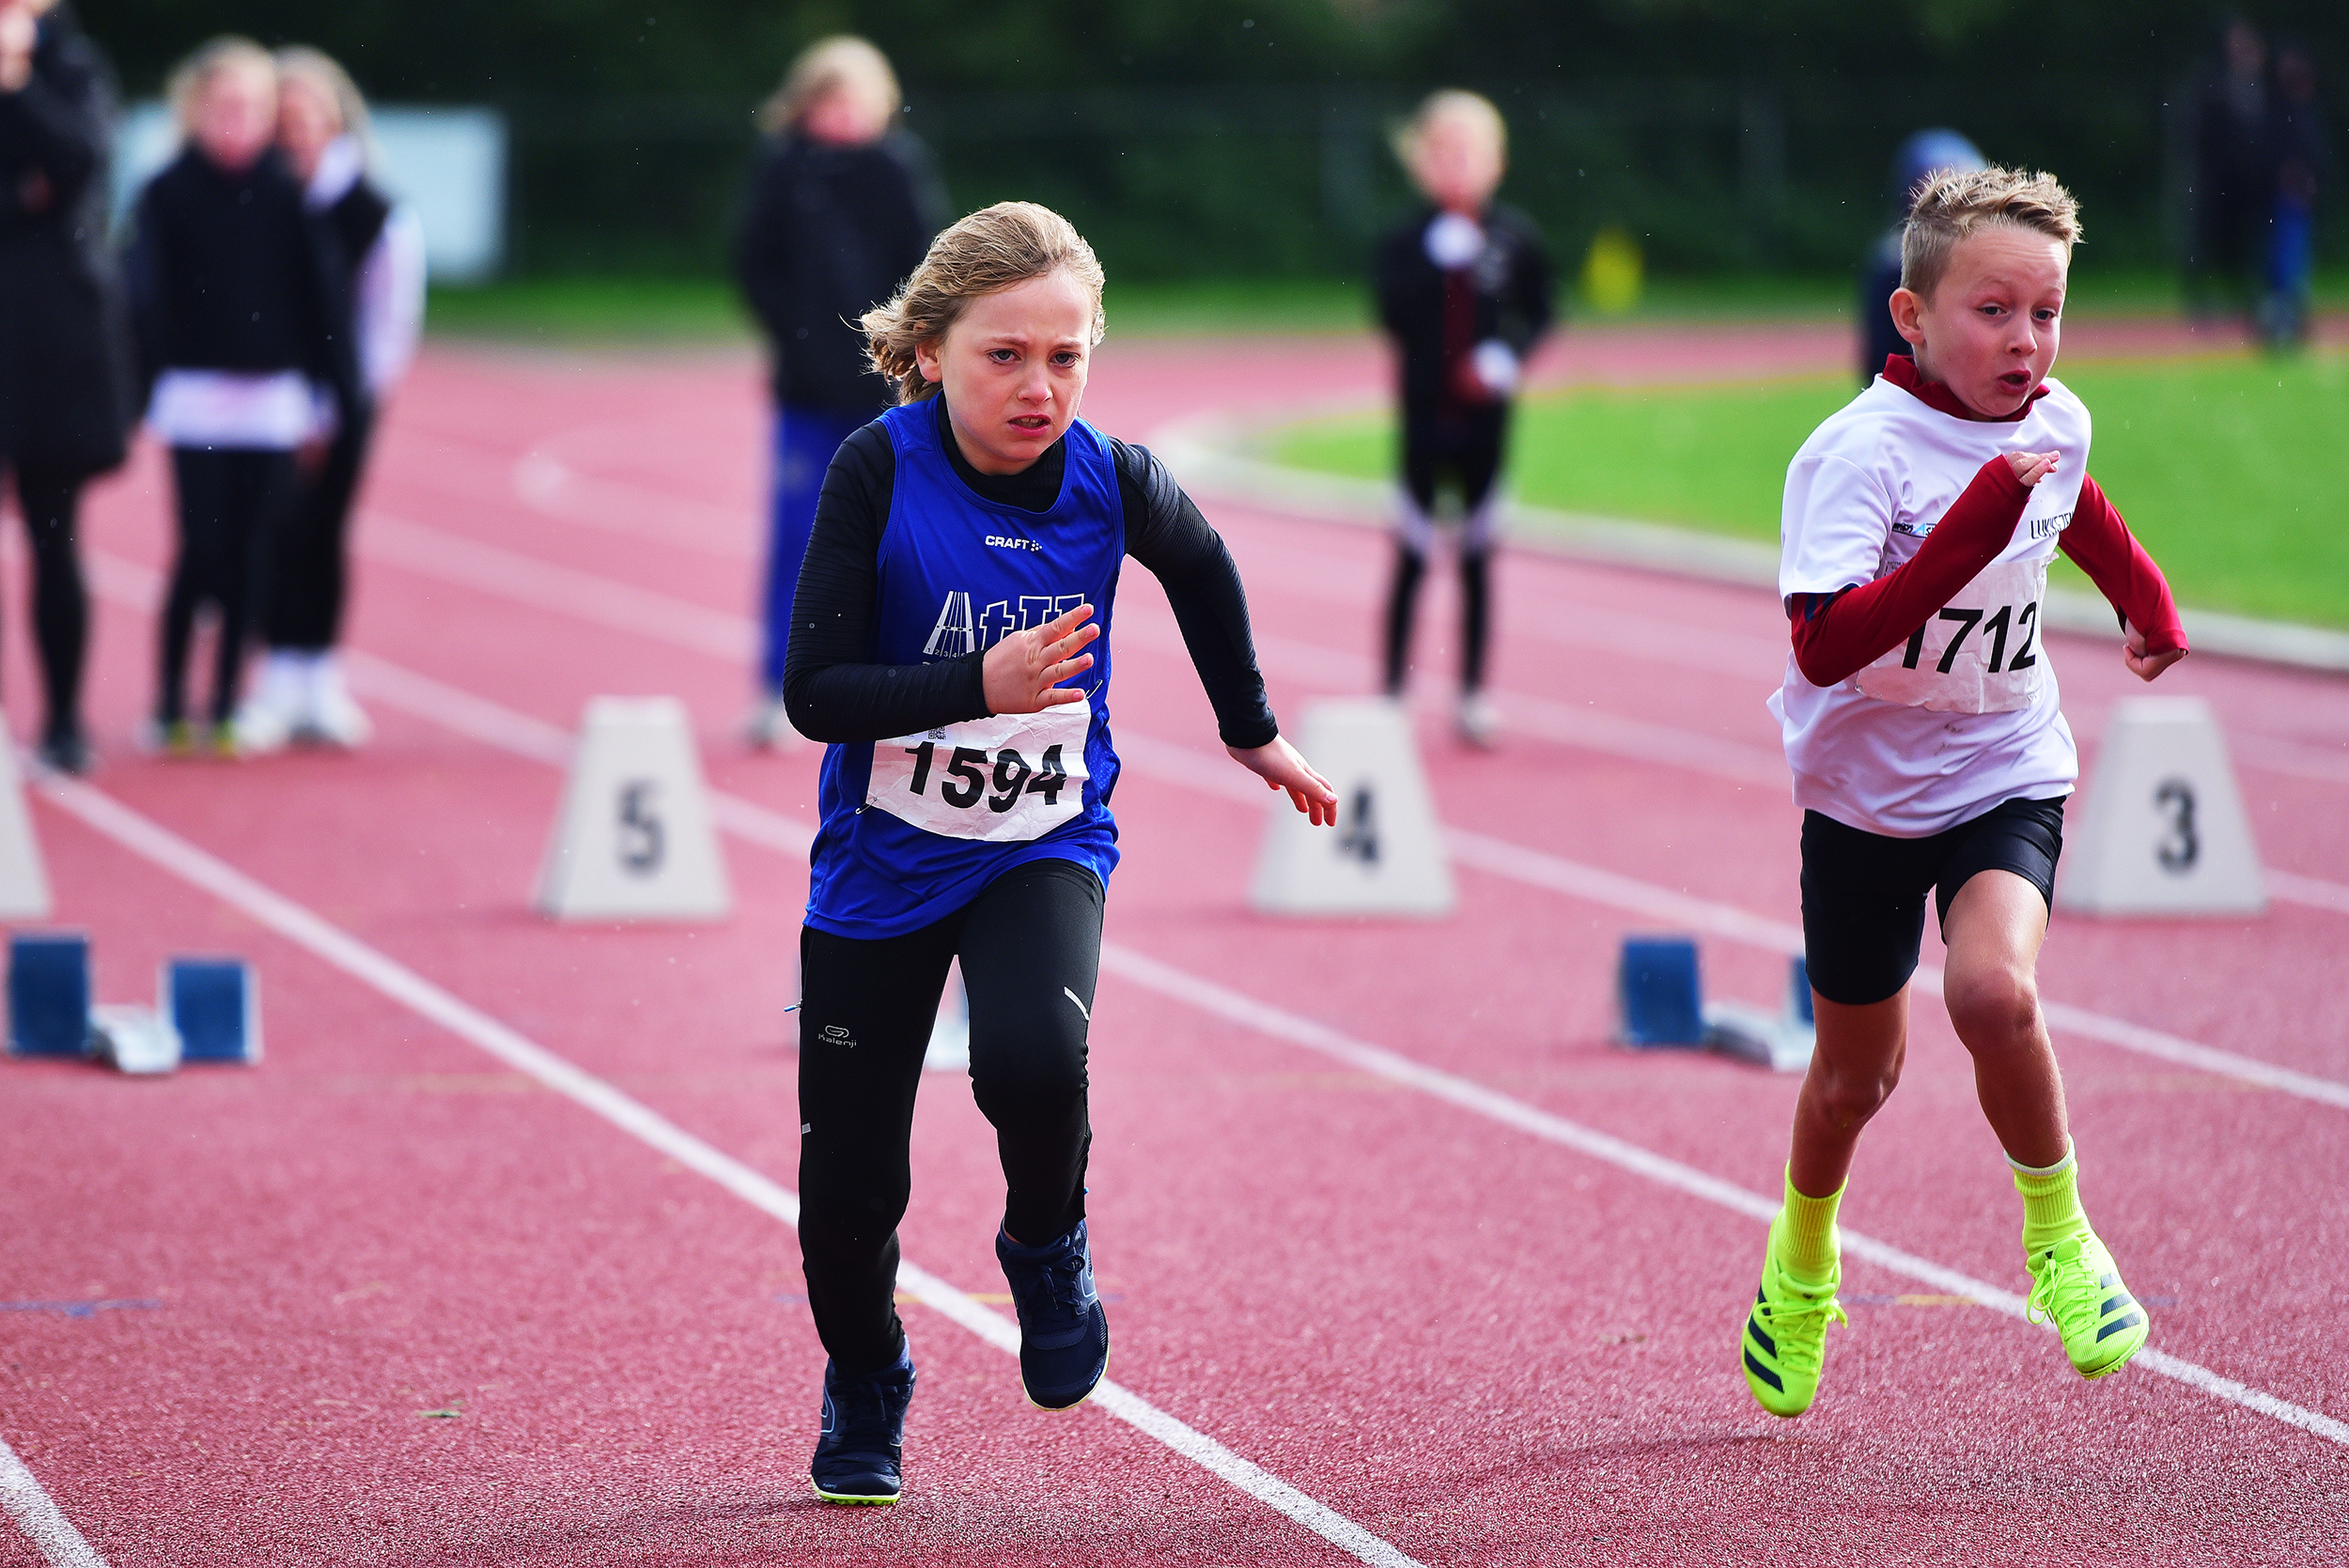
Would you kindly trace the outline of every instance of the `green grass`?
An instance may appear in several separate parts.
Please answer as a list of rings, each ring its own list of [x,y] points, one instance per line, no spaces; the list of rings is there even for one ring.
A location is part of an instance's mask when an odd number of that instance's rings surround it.
[[[2349,510],[2349,356],[2330,352],[2285,360],[2248,357],[2065,365],[2061,377],[2085,398],[2097,421],[2092,471],[2169,575],[2182,601],[2199,606],[2349,628],[2349,534],[2338,522]],[[1521,499],[1550,507],[1679,525],[1774,542],[1785,462],[1813,427],[1852,395],[1847,380],[1828,378],[1699,388],[1582,389],[1527,400],[1513,436],[1513,481]],[[1392,424],[1382,413],[1317,422],[1277,432],[1264,443],[1268,457],[1299,467],[1370,477],[1392,472]],[[2083,588],[2086,582],[2061,562],[2058,572]]]
[[[573,343],[675,343],[739,341],[754,337],[754,328],[730,283],[723,279],[607,275],[513,279],[473,287],[437,287],[431,291],[427,320],[433,334],[457,337]],[[1359,331],[1368,325],[1368,307],[1360,286],[1340,279],[1112,284],[1106,298],[1112,331],[1122,336],[1168,336],[1257,333]]]
[[[576,343],[740,341],[754,334],[730,283],[722,277],[617,273],[515,278],[470,287],[434,287],[427,318],[431,332],[448,336]],[[1370,325],[1371,306],[1361,279],[1315,278],[1120,282],[1112,277],[1106,299],[1112,328],[1119,335],[1157,337],[1228,334],[1356,332]],[[1639,322],[1738,319],[1841,319],[1852,309],[1853,284],[1848,277],[1766,274],[1650,279],[1638,307],[1619,319]],[[2167,274],[2080,272],[2074,278],[2073,314],[2085,316],[2166,314],[2179,307],[2177,281]],[[2349,272],[2337,270],[2319,277],[2320,303],[2349,306]],[[1596,319],[1570,297],[1561,302],[1570,320]]]

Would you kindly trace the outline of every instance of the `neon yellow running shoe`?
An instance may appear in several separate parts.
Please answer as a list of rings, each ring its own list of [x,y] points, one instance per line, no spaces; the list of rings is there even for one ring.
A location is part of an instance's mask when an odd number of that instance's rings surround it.
[[[1797,1281],[1784,1270],[1779,1247],[1780,1220],[1772,1221],[1761,1284],[1741,1338],[1742,1362],[1749,1387],[1758,1403],[1770,1413],[1785,1419],[1802,1415],[1814,1400],[1824,1363],[1826,1331],[1828,1322],[1849,1323],[1835,1296],[1840,1283],[1840,1260],[1823,1290]]]
[[[2068,1358],[2083,1377],[2095,1380],[2119,1370],[2146,1343],[2150,1327],[2147,1313],[2123,1284],[2108,1250],[2092,1231],[2083,1230],[2052,1248],[2026,1257],[2034,1283],[2027,1304],[2027,1317],[2032,1322],[2052,1321],[2059,1329]]]

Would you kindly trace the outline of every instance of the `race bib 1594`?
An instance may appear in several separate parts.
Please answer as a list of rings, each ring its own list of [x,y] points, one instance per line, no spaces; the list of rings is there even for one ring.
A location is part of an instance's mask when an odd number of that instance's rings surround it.
[[[1860,692],[1879,700],[1938,711],[1977,714],[2014,711],[2030,706],[2047,676],[2040,645],[2040,618],[2046,592],[2046,564],[2044,558],[1996,564],[1979,575],[1909,638],[1855,675],[1853,684]]]
[[[974,720],[875,744],[866,801],[922,830],[949,837],[993,842],[1023,842],[1040,838],[1081,812],[1091,703],[1082,700],[1035,713]]]

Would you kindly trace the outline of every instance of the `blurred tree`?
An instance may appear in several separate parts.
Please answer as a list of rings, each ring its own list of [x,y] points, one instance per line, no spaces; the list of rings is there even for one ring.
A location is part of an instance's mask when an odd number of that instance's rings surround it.
[[[1508,194],[1551,227],[1562,254],[1579,254],[1603,225],[1619,224],[1661,272],[1758,266],[1842,269],[1882,222],[1886,162],[1902,136],[1928,122],[1969,130],[1992,157],[2056,167],[2088,201],[2091,264],[2159,264],[2184,195],[2162,185],[2195,72],[2211,50],[2223,0],[1043,0],[989,8],[940,0],[79,0],[134,96],[155,91],[173,59],[223,29],[325,47],[380,98],[500,104],[515,125],[518,224],[527,266],[717,265],[721,236],[751,137],[749,114],[799,47],[828,31],[862,30],[894,57],[907,85],[910,125],[936,145],[955,199],[964,206],[1019,193],[1065,205],[1125,272],[1351,271],[1383,210],[1404,195],[1382,142],[1387,125],[1419,92],[1451,82],[1489,91],[1510,116],[1517,147]],[[2349,74],[2349,7],[2337,0],[2248,0],[2262,25],[2303,39],[2324,87]]]

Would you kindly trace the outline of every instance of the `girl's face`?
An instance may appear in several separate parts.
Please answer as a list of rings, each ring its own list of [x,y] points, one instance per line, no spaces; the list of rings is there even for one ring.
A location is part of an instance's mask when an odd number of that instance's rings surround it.
[[[941,384],[958,447],[973,468],[986,474],[1022,473],[1059,439],[1077,414],[1088,376],[1095,303],[1087,288],[1062,268],[971,302],[942,337],[916,348],[917,361],[926,379]]]
[[[1965,405],[1985,419],[2004,419],[2021,409],[2050,370],[2057,356],[2069,259],[2061,241],[2031,229],[2001,224],[1978,231],[1956,245],[1944,273],[1927,300],[1904,287],[1892,294],[1891,308],[1896,328],[1915,348],[1919,373],[1948,386]]]
[[[847,79],[821,93],[800,119],[801,130],[813,140],[829,145],[852,146],[875,141],[888,131],[891,112],[885,96],[873,85]]]
[[[1457,112],[1440,114],[1423,127],[1412,148],[1411,172],[1423,194],[1439,207],[1470,215],[1478,214],[1490,200],[1502,177],[1505,162],[1502,150],[1489,125],[1477,116]]]
[[[204,156],[223,169],[240,173],[260,159],[277,132],[278,95],[275,72],[257,65],[231,62],[215,70],[198,90],[193,115],[192,138]]]
[[[337,104],[330,93],[300,73],[285,75],[279,88],[276,138],[299,179],[306,184],[313,178],[323,151],[345,130]]]

